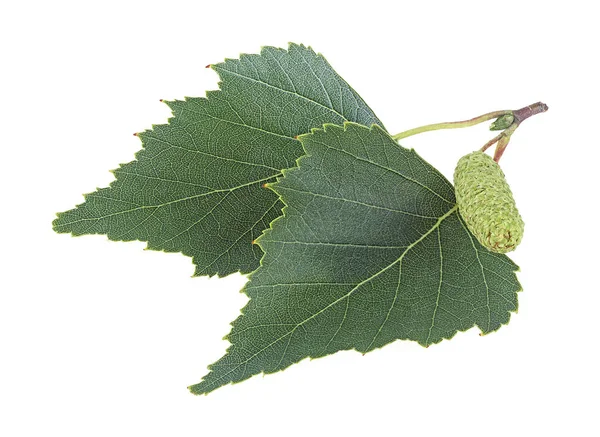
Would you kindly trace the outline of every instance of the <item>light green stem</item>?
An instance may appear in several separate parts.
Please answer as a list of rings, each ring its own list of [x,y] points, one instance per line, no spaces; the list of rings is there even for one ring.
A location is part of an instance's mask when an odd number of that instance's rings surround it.
[[[392,136],[395,141],[425,132],[444,129],[449,129],[469,127],[493,119],[497,119],[490,128],[492,130],[499,130],[505,128],[502,132],[484,145],[480,150],[483,152],[496,143],[497,145],[494,156],[495,162],[499,161],[510,140],[511,136],[522,122],[528,118],[534,115],[548,111],[548,106],[540,101],[515,111],[510,110],[490,112],[466,121],[440,123],[427,125],[402,132]],[[500,117],[511,115],[510,120],[500,120]]]
[[[393,135],[392,138],[397,141],[411,136],[425,132],[437,130],[448,129],[463,128],[473,126],[480,123],[499,118],[505,115],[512,114],[513,111],[507,110],[502,111],[498,111],[487,113],[469,120],[454,122],[449,122],[426,125],[412,129]]]

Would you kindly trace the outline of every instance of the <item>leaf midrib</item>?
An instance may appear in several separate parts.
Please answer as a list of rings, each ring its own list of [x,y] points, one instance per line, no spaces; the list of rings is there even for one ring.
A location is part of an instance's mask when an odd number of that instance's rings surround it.
[[[64,223],[56,227],[62,227],[81,222],[102,220],[111,217],[123,214],[125,214],[145,209],[158,209],[170,205],[185,201],[208,196],[213,194],[226,193],[228,194],[239,189],[271,180],[279,175],[276,174],[271,176],[250,182],[234,187],[222,189],[219,189],[204,193],[177,199],[157,205],[141,205],[131,209],[117,212],[103,216],[90,218],[83,218],[66,223]],[[116,199],[109,197],[101,196],[95,193],[90,194],[96,198],[100,198],[113,201],[120,201],[120,199]]]
[[[337,299],[314,314],[294,326],[292,330],[281,336],[245,360],[239,363],[233,368],[223,375],[211,382],[213,385],[217,382],[225,378],[231,373],[280,341],[286,337],[293,334],[297,328],[303,325],[307,322],[313,319],[330,308],[336,305],[343,300],[349,298],[354,292],[365,284],[369,282],[388,270],[396,264],[402,261],[408,252],[422,241],[440,226],[442,222],[457,211],[457,207],[455,204],[451,209],[446,212],[443,216],[439,217],[435,224],[419,238],[406,248],[402,254],[394,261],[368,278],[359,283],[343,296]],[[336,334],[340,331],[338,327]],[[262,250],[267,251],[261,246]],[[210,366],[212,370],[214,365]]]

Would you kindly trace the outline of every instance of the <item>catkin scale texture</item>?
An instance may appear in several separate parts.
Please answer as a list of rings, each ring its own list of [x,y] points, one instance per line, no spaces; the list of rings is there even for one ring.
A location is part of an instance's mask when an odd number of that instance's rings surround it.
[[[504,253],[514,250],[521,241],[523,235],[524,223],[517,209],[511,190],[499,165],[488,155],[479,150],[464,156],[458,161],[454,175],[456,198],[459,212],[469,229],[481,244],[493,252]]]

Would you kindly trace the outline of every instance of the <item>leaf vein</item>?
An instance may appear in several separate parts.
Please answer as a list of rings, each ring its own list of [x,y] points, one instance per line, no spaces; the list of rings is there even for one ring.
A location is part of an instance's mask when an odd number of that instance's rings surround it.
[[[144,137],[152,139],[156,141],[161,142],[167,145],[172,148],[180,149],[191,153],[195,153],[211,157],[216,159],[233,162],[237,164],[247,165],[257,167],[266,168],[280,173],[281,169],[257,163],[247,162],[225,157],[212,154],[204,151],[186,148],[172,143],[162,138],[151,136],[147,134],[149,133],[144,133]],[[156,158],[158,154],[148,158],[152,159]],[[168,149],[165,149],[160,152],[161,153],[168,151]]]
[[[381,206],[344,198],[342,197],[336,197],[318,193],[314,193],[309,191],[301,190],[278,184],[276,187],[276,191],[282,190],[286,190],[304,194],[308,194],[313,196],[318,197],[345,202],[352,203],[363,206],[393,212],[399,213],[415,217],[427,219],[437,220],[439,217],[431,216],[427,216],[396,209],[388,208]]]
[[[347,298],[363,285],[374,279],[402,260],[406,254],[414,247],[422,241],[431,233],[439,227],[443,221],[451,215],[456,212],[457,208],[455,204],[455,206],[438,219],[438,220],[434,226],[408,247],[406,249],[399,258],[382,269],[368,278],[362,281],[343,296],[331,303],[304,320],[295,325],[293,329],[274,340],[264,347],[259,350],[243,361],[234,366],[233,368],[212,382],[214,385],[214,383],[223,379],[242,365],[245,365],[257,356],[277,343],[289,335],[293,334],[298,328],[330,308],[336,305],[343,300]]]
[[[78,219],[70,222],[61,224],[61,226],[67,226],[76,223],[87,221],[96,221],[123,214],[134,212],[140,210],[154,208],[160,208],[177,203],[208,196],[215,194],[226,193],[228,194],[236,190],[273,179],[278,175],[271,176],[234,187],[225,189],[221,189],[173,200],[159,205],[142,205],[128,210],[120,211],[102,216],[99,217],[85,218]],[[119,199],[114,199],[110,197],[101,196],[93,194],[94,197],[107,199],[108,200],[112,200],[119,201]]]
[[[342,118],[343,121],[347,121],[346,117],[334,109],[323,104],[306,96],[300,94],[296,92],[289,91],[272,85],[266,82],[247,76],[243,75],[239,73],[228,70],[223,69],[222,71],[227,73],[238,77],[242,79],[246,79],[253,82],[261,84],[279,91],[285,93],[293,95],[310,102],[318,106],[328,110]]]
[[[476,258],[479,265],[486,290],[486,306],[488,318],[488,324],[486,332],[489,332],[491,328],[491,311],[489,295],[490,294],[490,290],[485,273],[485,270],[479,256],[479,251],[475,245],[472,237],[465,224],[459,214],[458,214],[461,225],[466,233],[469,237],[472,246],[475,252]]]
[[[438,226],[437,231],[440,261],[439,276],[438,287],[435,305],[434,310],[432,316],[431,324],[429,328],[428,335],[425,341],[425,345],[429,345],[430,337],[431,339],[431,334],[435,324],[435,320],[437,312],[439,306],[439,302],[441,294],[443,278],[443,257],[441,239],[440,230]]]
[[[330,149],[334,150],[352,157],[360,161],[368,163],[377,167],[398,175],[404,179],[417,185],[432,193],[437,197],[446,202],[453,205],[455,202],[447,199],[438,193],[417,180],[405,175],[398,171],[365,158],[360,157],[353,154],[345,150],[339,149],[330,145],[325,143],[319,142],[319,144]],[[408,163],[411,160],[407,160]]]

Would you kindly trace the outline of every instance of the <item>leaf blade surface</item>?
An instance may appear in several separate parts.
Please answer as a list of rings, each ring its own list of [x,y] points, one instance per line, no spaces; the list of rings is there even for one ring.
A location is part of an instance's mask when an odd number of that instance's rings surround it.
[[[182,253],[193,258],[196,275],[222,276],[235,272],[249,273],[258,267],[262,250],[251,243],[280,213],[282,205],[274,193],[263,188],[263,184],[274,181],[284,168],[292,167],[304,151],[295,137],[327,122],[340,123],[349,120],[368,124],[380,122],[363,100],[331,67],[322,56],[301,45],[290,44],[288,51],[267,46],[257,55],[245,55],[211,66],[220,76],[220,91],[207,92],[207,98],[187,98],[183,101],[166,102],[174,113],[169,123],[138,134],[143,146],[134,160],[113,171],[116,177],[110,186],[85,195],[85,202],[74,209],[59,214],[52,227],[58,232],[76,235],[103,234],[116,241],[146,240],[148,249]]]
[[[517,268],[506,256],[489,252],[478,243],[464,225],[456,209],[452,186],[442,175],[412,151],[402,148],[381,128],[347,123],[343,127],[328,125],[300,138],[307,153],[299,161],[299,167],[284,171],[284,177],[272,186],[285,202],[284,216],[277,219],[258,241],[265,252],[261,265],[245,288],[250,300],[227,337],[231,343],[226,355],[210,367],[210,371],[199,384],[189,387],[193,393],[207,393],[225,384],[244,380],[255,374],[276,372],[307,357],[320,357],[342,350],[353,349],[365,353],[398,339],[409,339],[428,346],[477,325],[486,334],[509,322],[510,312],[517,310],[517,296],[520,286],[514,273]]]

